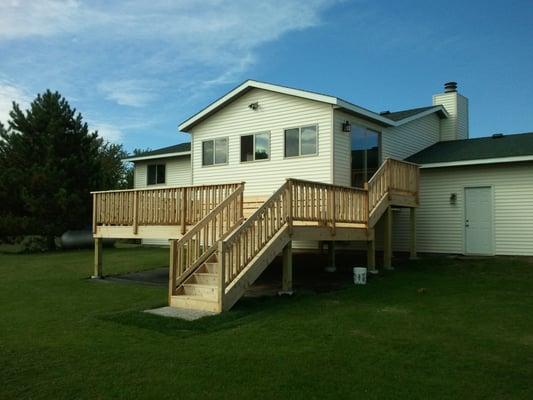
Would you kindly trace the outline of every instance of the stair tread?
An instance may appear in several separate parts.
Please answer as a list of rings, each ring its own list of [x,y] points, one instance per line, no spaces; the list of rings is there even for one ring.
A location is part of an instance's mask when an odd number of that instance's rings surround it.
[[[217,285],[200,284],[198,283],[184,283],[183,286],[203,287],[208,288],[217,288]]]
[[[181,294],[177,294],[172,296],[173,300],[178,298],[184,300],[190,300],[206,302],[211,303],[217,303],[218,299],[216,298],[200,296],[201,295]]]

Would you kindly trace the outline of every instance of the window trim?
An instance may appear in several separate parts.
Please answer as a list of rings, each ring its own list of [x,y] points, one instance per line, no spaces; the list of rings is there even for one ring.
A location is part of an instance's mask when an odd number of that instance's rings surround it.
[[[219,137],[211,139],[206,139],[201,141],[201,164],[202,168],[205,167],[211,167],[228,165],[229,163],[229,136],[225,136],[223,137]],[[215,141],[217,140],[221,140],[223,139],[227,140],[226,141],[226,162],[224,163],[216,163],[216,150]],[[204,155],[203,150],[203,146],[205,142],[213,142],[213,164],[209,164],[205,165],[204,162],[203,157]]]
[[[160,163],[148,163],[146,166],[146,186],[151,186],[166,185],[167,177],[167,167],[166,169],[167,164],[159,162]],[[163,182],[161,183],[157,182],[158,172],[157,170],[159,166],[163,166],[164,168],[165,174],[165,178]],[[155,183],[149,183],[149,167],[151,166],[155,166],[156,168]]]
[[[271,157],[271,131],[259,131],[261,132],[241,134],[239,137],[240,146],[239,149],[239,157],[240,163],[246,164],[258,162],[263,162],[270,161]],[[268,136],[268,158],[264,159],[258,159],[260,160],[255,159],[255,155],[256,151],[255,148],[256,140],[255,136],[261,134],[267,134]],[[249,161],[243,161],[242,158],[242,137],[246,137],[244,136],[253,136],[253,155],[254,159]]]
[[[319,123],[313,124],[307,124],[296,126],[285,128],[283,128],[284,155],[284,159],[302,158],[309,157],[315,157],[319,155]],[[301,152],[301,138],[302,128],[315,127],[316,131],[315,144],[315,149],[316,149],[315,153],[302,155]],[[299,154],[292,156],[286,156],[286,131],[292,129],[299,129],[299,135],[298,137],[299,141],[299,147],[298,145]]]

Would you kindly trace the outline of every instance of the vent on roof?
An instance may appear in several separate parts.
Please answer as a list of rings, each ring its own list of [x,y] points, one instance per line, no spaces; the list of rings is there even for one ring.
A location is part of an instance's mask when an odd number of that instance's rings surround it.
[[[496,133],[492,135],[492,137],[493,139],[502,138],[504,137],[504,134],[502,133]]]
[[[386,115],[391,113],[391,112],[387,110],[388,111],[383,111],[378,114],[382,115]]]
[[[444,85],[444,92],[446,93],[457,92],[457,82],[451,81],[450,82],[446,82]]]

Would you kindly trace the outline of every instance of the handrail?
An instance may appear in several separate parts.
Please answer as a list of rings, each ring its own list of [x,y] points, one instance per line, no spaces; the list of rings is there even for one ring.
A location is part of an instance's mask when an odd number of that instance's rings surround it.
[[[191,273],[213,253],[217,246],[217,242],[225,237],[231,232],[243,221],[243,202],[244,184],[240,184],[235,191],[234,191],[214,208],[189,231],[179,240],[172,242],[173,262],[170,278],[175,284],[170,286],[173,292]]]

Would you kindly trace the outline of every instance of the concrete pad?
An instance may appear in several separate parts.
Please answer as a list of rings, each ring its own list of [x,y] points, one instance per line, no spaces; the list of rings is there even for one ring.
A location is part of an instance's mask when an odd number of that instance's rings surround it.
[[[160,316],[171,318],[177,318],[186,320],[191,321],[199,319],[203,317],[216,315],[218,313],[208,311],[198,310],[192,310],[167,306],[163,307],[149,310],[145,310],[144,312]]]

